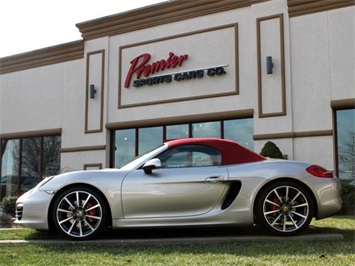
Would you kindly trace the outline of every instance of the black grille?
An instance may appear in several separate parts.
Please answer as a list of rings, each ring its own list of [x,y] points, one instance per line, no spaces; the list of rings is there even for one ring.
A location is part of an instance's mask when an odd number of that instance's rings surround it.
[[[21,220],[22,219],[23,209],[23,205],[21,204],[17,204],[16,209],[16,218],[17,220]]]

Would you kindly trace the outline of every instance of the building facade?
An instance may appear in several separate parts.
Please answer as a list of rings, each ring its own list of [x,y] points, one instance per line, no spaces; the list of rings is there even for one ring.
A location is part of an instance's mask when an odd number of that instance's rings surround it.
[[[217,137],[233,139],[259,153],[267,141],[275,142],[287,159],[313,162],[334,170],[344,180],[353,180],[355,176],[355,105],[354,2],[345,0],[332,1],[258,0],[228,1],[174,0],[77,24],[84,39],[0,59],[0,81],[1,197],[21,194],[39,182],[43,177],[66,171],[119,167],[128,161],[169,139],[187,137]]]

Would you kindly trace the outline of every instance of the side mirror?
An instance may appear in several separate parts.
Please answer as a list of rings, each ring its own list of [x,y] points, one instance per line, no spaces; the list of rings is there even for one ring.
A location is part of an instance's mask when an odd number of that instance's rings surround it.
[[[155,158],[153,159],[152,159],[148,161],[143,165],[143,169],[146,174],[152,174],[152,170],[155,169],[161,168],[162,165],[160,160],[161,159]]]

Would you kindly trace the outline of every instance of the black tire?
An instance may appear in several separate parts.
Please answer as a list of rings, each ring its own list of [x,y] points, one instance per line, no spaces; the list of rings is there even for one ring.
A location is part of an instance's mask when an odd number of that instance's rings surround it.
[[[289,181],[281,181],[272,184],[265,189],[260,196],[257,205],[257,218],[261,225],[274,234],[284,236],[289,236],[301,233],[304,230],[308,227],[313,217],[313,202],[307,190],[302,186],[295,182]]]
[[[67,189],[60,193],[53,204],[52,215],[52,220],[56,230],[68,238],[74,240],[86,240],[91,239],[98,235],[103,230],[106,225],[107,215],[107,207],[105,201],[100,194],[95,191],[94,189],[82,187],[73,187]]]

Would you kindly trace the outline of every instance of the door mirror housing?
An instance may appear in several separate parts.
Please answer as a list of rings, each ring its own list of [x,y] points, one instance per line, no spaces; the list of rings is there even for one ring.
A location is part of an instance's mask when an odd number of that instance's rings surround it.
[[[161,159],[155,158],[153,159],[152,159],[148,161],[143,165],[143,169],[146,174],[152,174],[152,170],[155,169],[161,168],[162,165],[160,160]]]

